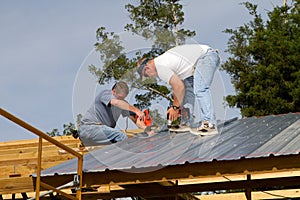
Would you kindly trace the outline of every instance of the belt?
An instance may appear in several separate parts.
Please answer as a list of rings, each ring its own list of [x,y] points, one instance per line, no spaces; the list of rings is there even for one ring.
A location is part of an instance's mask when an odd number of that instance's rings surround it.
[[[207,50],[207,53],[214,52],[216,52],[218,55],[219,53],[218,49],[214,49],[210,48]]]
[[[81,125],[104,125],[102,123],[98,122],[86,122],[84,123],[79,124]]]

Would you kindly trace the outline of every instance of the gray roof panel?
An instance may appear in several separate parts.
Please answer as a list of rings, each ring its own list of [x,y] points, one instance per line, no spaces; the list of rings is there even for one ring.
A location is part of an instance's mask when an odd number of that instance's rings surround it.
[[[166,131],[157,134],[151,137],[144,137],[140,135],[133,137],[121,142],[107,146],[103,148],[92,151],[84,156],[83,168],[84,172],[101,172],[107,169],[112,170],[120,170],[141,169],[145,170],[152,167],[161,167],[171,165],[180,165],[186,163],[210,162],[214,160],[238,160],[243,157],[248,158],[267,157],[271,155],[281,155],[298,154],[300,151],[300,114],[289,113],[282,115],[274,115],[257,118],[256,117],[241,119],[219,127],[220,134],[212,136],[207,136],[203,137],[194,135],[190,133],[183,133],[177,134]],[[76,174],[77,170],[77,158],[42,171],[42,176],[52,176],[55,174],[61,175],[68,174]]]

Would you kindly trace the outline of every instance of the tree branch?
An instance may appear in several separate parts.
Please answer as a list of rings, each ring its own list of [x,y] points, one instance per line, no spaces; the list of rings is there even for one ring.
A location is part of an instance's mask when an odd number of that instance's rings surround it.
[[[173,99],[169,97],[161,92],[149,86],[145,86],[144,84],[144,86],[146,89],[151,91],[160,95],[168,100],[173,102]]]

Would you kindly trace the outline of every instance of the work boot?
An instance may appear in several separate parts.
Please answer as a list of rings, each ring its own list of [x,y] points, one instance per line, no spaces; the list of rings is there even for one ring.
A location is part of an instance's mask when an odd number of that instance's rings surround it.
[[[188,126],[182,125],[180,125],[175,127],[171,127],[170,126],[169,131],[174,132],[187,132],[191,131],[191,128]]]
[[[200,127],[191,130],[191,133],[198,135],[213,135],[218,134],[218,130],[216,125],[204,120],[203,120]]]

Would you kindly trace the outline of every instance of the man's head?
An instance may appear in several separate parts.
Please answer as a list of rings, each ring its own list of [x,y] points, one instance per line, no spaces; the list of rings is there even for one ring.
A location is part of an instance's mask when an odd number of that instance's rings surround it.
[[[140,59],[137,63],[137,71],[139,74],[141,79],[143,80],[147,77],[149,77],[151,78],[157,75],[156,72],[153,59],[145,58]]]
[[[123,81],[118,81],[120,82],[115,83],[113,87],[112,88],[113,95],[118,99],[124,100],[127,96],[129,92],[129,89],[127,83]]]

